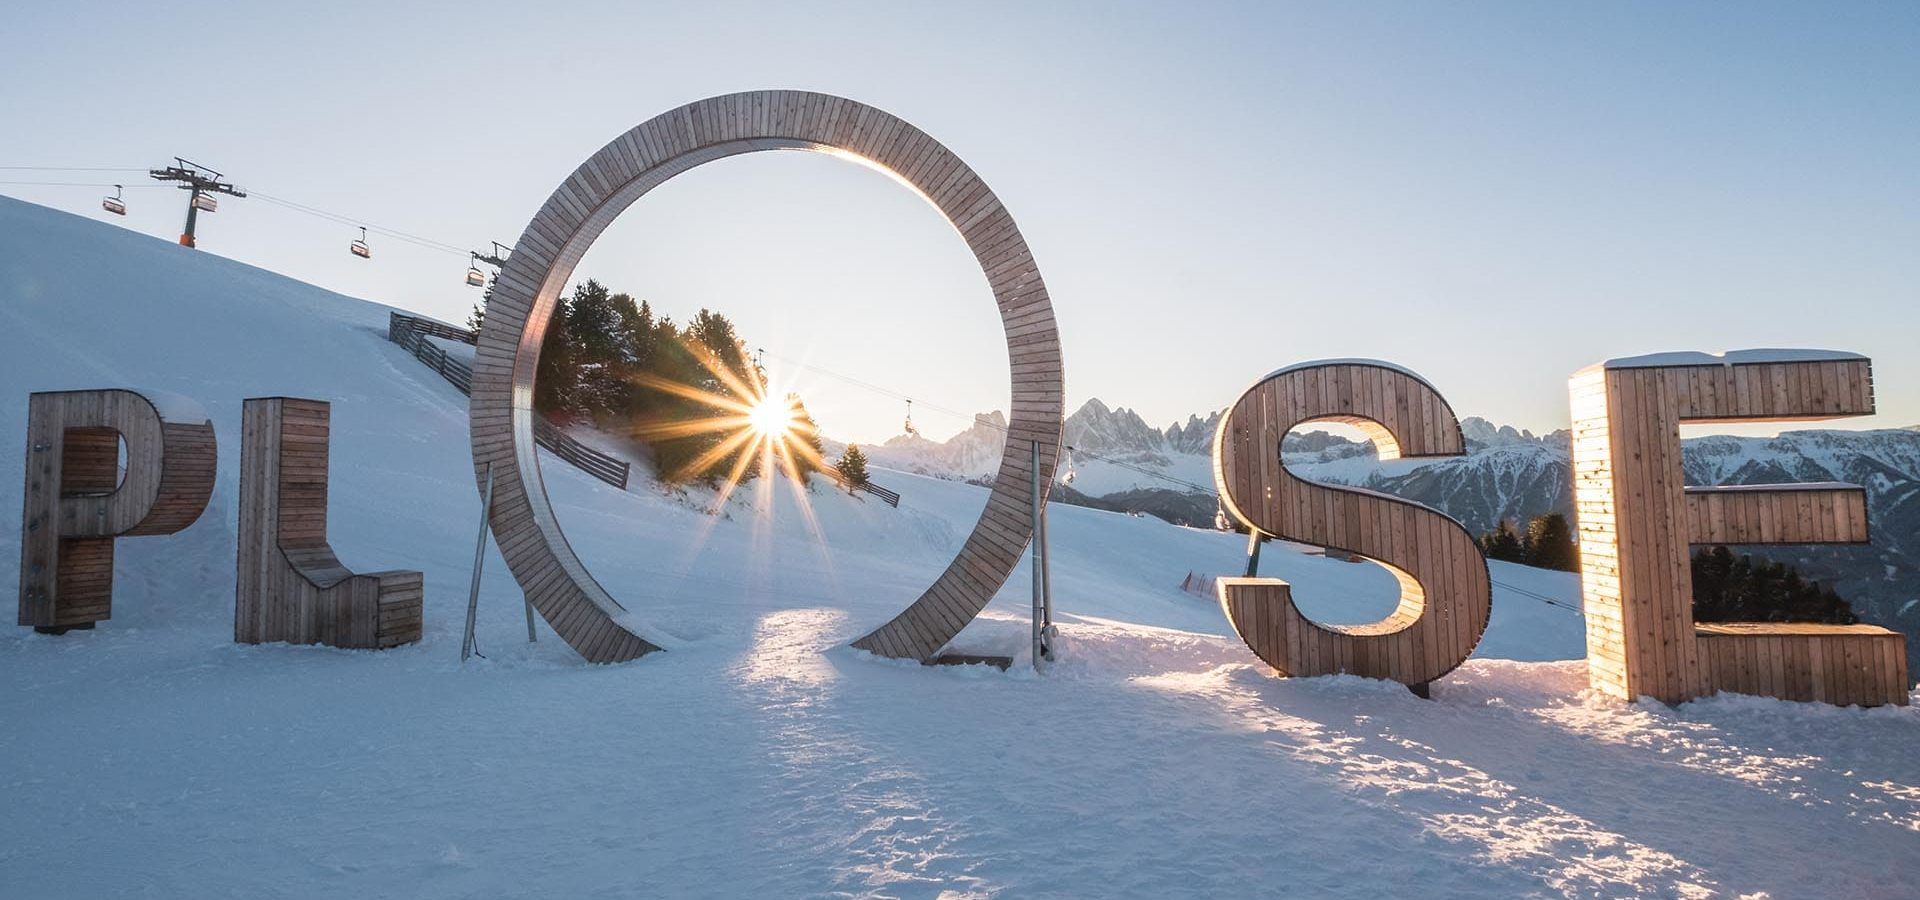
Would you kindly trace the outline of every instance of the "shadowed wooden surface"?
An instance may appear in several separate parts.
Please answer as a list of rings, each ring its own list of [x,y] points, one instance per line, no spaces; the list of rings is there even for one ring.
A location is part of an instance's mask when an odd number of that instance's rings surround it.
[[[327,542],[327,505],[330,445],[330,405],[322,401],[277,397],[248,399],[243,403],[240,519],[238,533],[238,571],[234,629],[237,643],[284,642],[367,649],[386,648],[419,640],[422,628],[423,575],[416,571],[387,571],[355,575],[340,562]]]
[[[127,389],[34,393],[29,398],[28,440],[22,523],[19,623],[54,632],[110,619],[115,537],[170,534],[187,527],[203,513],[213,488],[217,459],[213,423],[189,404],[158,404],[143,394]],[[127,452],[124,476],[119,463],[122,439]]]
[[[1386,364],[1343,362],[1295,366],[1266,377],[1243,395],[1221,420],[1214,447],[1215,480],[1229,513],[1249,527],[1273,536],[1357,553],[1383,565],[1400,583],[1400,601],[1395,612],[1379,622],[1362,625],[1321,625],[1299,613],[1287,584],[1276,579],[1221,578],[1216,590],[1233,626],[1257,656],[1283,674],[1301,676],[1349,673],[1421,686],[1449,672],[1468,657],[1484,631],[1490,615],[1490,582],[1484,558],[1466,530],[1443,514],[1416,503],[1360,489],[1310,483],[1288,472],[1281,459],[1281,441],[1291,428],[1310,421],[1335,421],[1358,427],[1372,438],[1382,459],[1460,455],[1466,450],[1457,421],[1443,398],[1419,377]]]
[[[1595,689],[1627,701],[1646,695],[1674,704],[1720,690],[1843,704],[1907,703],[1904,635],[1877,627],[1745,623],[1696,626],[1692,616],[1691,543],[1859,543],[1869,539],[1864,489],[1851,485],[1788,485],[1724,488],[1684,487],[1679,427],[1687,423],[1826,419],[1873,413],[1871,362],[1863,357],[1817,351],[1754,351],[1692,362],[1691,354],[1610,361],[1578,372],[1569,381],[1573,426],[1573,458],[1590,681]]]
[[[637,199],[679,173],[721,158],[763,150],[808,150],[854,159],[892,175],[938,208],[964,239],[982,267],[1003,322],[1013,386],[1007,443],[986,509],[950,566],[904,611],[854,644],[884,656],[929,660],[978,613],[1004,582],[1032,537],[1031,445],[1039,443],[1043,504],[1057,458],[1063,419],[1063,373],[1059,341],[1048,293],[1022,235],[1007,210],[974,172],[933,138],[886,112],[838,97],[802,91],[758,91],[709,98],[669,111],[623,134],[586,161],[554,192],[523,232],[495,284],[477,346],[472,377],[471,434],[477,486],[491,464],[496,479],[490,521],[503,558],[533,605],[562,638],[585,658],[597,662],[629,660],[659,648],[624,608],[597,583],[568,545],[546,497],[534,448],[532,396],[539,351],[552,311],[576,264],[607,225]]]

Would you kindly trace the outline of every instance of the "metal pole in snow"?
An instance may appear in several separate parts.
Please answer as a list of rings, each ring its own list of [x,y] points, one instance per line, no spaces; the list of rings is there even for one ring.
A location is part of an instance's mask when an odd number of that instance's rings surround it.
[[[535,626],[535,612],[531,602],[530,595],[524,595],[527,626],[528,642],[533,643],[537,642]]]
[[[1046,506],[1042,505],[1040,511],[1040,525],[1039,538],[1041,551],[1039,559],[1041,564],[1044,623],[1042,631],[1043,648],[1049,662],[1053,659],[1053,645],[1056,632],[1053,616],[1054,611],[1050,583],[1050,546],[1048,538],[1048,524],[1049,514]]]
[[[493,466],[491,462],[487,466],[481,514],[471,581],[461,658],[463,662],[478,651],[475,630],[478,598],[484,555],[484,549],[490,526],[491,497],[493,489]],[[530,637],[532,628],[531,608],[529,604],[529,623]]]
[[[1032,454],[1030,476],[1032,495],[1032,506],[1031,510],[1033,531],[1032,550],[1032,664],[1037,672],[1042,666],[1044,656],[1045,600],[1045,583],[1042,506],[1041,502],[1040,463],[1041,455],[1040,444],[1037,440],[1032,442]]]
[[[1266,541],[1267,537],[1256,529],[1250,528],[1247,565],[1244,577],[1252,578],[1257,576],[1261,545]]]

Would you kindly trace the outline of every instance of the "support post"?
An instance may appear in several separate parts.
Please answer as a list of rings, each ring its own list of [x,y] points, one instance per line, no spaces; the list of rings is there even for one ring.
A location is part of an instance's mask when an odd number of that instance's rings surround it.
[[[1036,671],[1041,669],[1045,655],[1045,602],[1046,576],[1044,562],[1043,511],[1040,480],[1041,454],[1040,442],[1033,441],[1030,475],[1031,499],[1031,513],[1033,522],[1032,565],[1032,605],[1031,618],[1032,640],[1032,664]]]
[[[535,623],[535,612],[530,597],[523,594],[523,599],[525,608],[527,627],[528,640],[529,644],[537,642],[536,628]]]
[[[200,192],[197,187],[191,190],[185,225],[179,244],[189,248],[196,248],[195,231],[198,210],[197,203]]]
[[[479,529],[476,541],[476,549],[470,586],[469,603],[466,616],[461,658],[463,662],[477,652],[476,631],[477,604],[484,558],[485,543],[489,532],[491,501],[493,486],[493,467],[490,462],[487,467]],[[529,624],[530,641],[532,634],[532,624],[530,619]]]
[[[1042,575],[1043,618],[1042,641],[1046,658],[1051,662],[1054,656],[1054,640],[1057,630],[1054,621],[1054,609],[1050,581],[1050,545],[1048,541],[1048,509],[1043,505],[1040,511],[1040,525],[1038,536],[1041,552],[1039,557]]]
[[[1267,538],[1259,530],[1249,530],[1248,558],[1245,576],[1249,578],[1257,577],[1259,559],[1261,546]]]

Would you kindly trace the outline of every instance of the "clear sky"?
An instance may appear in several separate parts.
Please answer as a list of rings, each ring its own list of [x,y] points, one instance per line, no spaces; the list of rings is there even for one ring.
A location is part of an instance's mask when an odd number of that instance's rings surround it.
[[[1565,376],[1600,358],[1667,350],[1799,346],[1854,350],[1874,356],[1881,415],[1840,427],[1920,424],[1920,4],[1252,4],[838,3],[168,4],[16,3],[0,33],[0,166],[154,166],[180,154],[224,171],[245,188],[463,247],[513,240],[550,191],[582,160],[625,129],[683,102],[740,89],[795,88],[836,93],[890,110],[934,135],[978,170],[1021,223],[1054,297],[1065,346],[1071,407],[1090,397],[1136,408],[1154,425],[1229,404],[1254,377],[1300,359],[1355,356],[1389,359],[1427,375],[1460,412],[1543,432],[1566,425]],[[765,152],[701,167],[654,192],[615,224],[578,269],[682,319],[704,305],[728,312],[777,373],[794,376],[830,434],[866,441],[898,431],[901,402],[780,364],[796,358],[955,410],[1005,407],[1007,368],[990,296],[966,248],[930,207],[881,175],[827,156]],[[257,200],[231,200],[201,223],[202,248],[345,292],[458,321],[479,293],[462,285],[463,258],[375,235],[372,261],[347,254],[356,229]],[[171,239],[183,213],[179,191],[130,187],[127,227]],[[101,218],[97,189],[6,185],[0,192]],[[146,181],[140,173],[5,171],[0,180]],[[942,436],[966,423],[917,408],[924,430]]]

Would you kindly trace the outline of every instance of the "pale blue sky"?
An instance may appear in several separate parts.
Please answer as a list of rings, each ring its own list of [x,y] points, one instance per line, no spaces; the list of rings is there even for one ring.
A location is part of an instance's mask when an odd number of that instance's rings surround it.
[[[509,240],[572,167],[626,128],[687,100],[750,88],[800,88],[840,94],[891,110],[945,142],[986,178],[1023,226],[1054,296],[1065,344],[1071,405],[1092,396],[1137,408],[1154,425],[1228,403],[1256,376],[1301,359],[1368,355],[1410,366],[1433,381],[1459,411],[1544,432],[1566,424],[1565,376],[1600,358],[1665,350],[1792,346],[1855,350],[1875,357],[1881,415],[1841,427],[1920,423],[1920,7],[1912,4],[907,4],[192,4],[19,3],[0,32],[0,165],[153,166],[179,154],[225,170],[242,186],[465,247]],[[683,318],[704,304],[731,313],[752,343],[952,408],[1004,407],[1008,377],[989,295],[964,246],[931,209],[886,178],[842,161],[802,154],[758,154],[703,167],[659,189],[616,224],[579,269]],[[457,320],[479,293],[461,285],[462,259],[377,236],[371,262],[345,252],[354,230],[258,201],[230,201],[201,225],[203,248],[345,292]],[[828,431],[864,441],[895,432],[902,410],[895,400],[795,372]],[[125,226],[171,239],[183,212],[177,191],[135,189]],[[0,185],[0,192],[102,218],[94,189]],[[137,174],[7,172],[0,180],[145,181]],[[966,424],[928,411],[918,417],[930,434]]]

